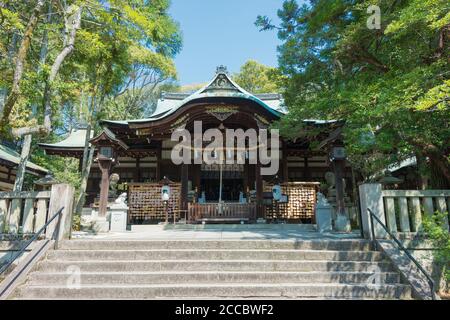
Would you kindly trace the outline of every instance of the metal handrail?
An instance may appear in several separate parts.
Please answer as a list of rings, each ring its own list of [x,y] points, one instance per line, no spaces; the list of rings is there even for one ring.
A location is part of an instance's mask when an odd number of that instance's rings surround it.
[[[29,239],[23,247],[14,255],[12,259],[0,268],[0,275],[4,272],[12,265],[14,261],[24,253],[28,246],[38,238],[45,230],[49,225],[56,217],[60,216],[64,208],[63,206],[54,216],[49,219],[45,225]],[[52,240],[54,238],[56,233],[55,244],[55,248],[57,248],[59,231],[61,219],[59,219],[57,225],[55,229],[55,231],[52,236]]]
[[[373,217],[378,222],[394,241],[398,246],[416,266],[425,276],[427,279],[428,284],[430,289],[431,295],[432,300],[436,300],[435,292],[436,294],[435,284],[432,278],[429,274],[413,256],[409,252],[403,245],[400,241],[393,233],[389,231],[386,225],[367,207],[370,217],[371,221],[371,228],[372,238],[376,247],[378,241],[375,236]]]

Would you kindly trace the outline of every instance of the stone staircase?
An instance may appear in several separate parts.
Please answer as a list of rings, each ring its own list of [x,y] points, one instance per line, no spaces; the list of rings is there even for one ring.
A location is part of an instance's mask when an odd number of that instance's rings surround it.
[[[146,240],[72,240],[60,242],[60,250],[49,251],[45,259],[39,262],[26,281],[9,298],[18,299],[208,299],[214,298],[227,299],[255,298],[284,299],[411,299],[411,287],[401,283],[399,275],[380,252],[371,251],[369,242],[362,240],[311,240],[299,241],[277,240],[181,240],[166,241]],[[378,284],[368,284],[372,278]]]

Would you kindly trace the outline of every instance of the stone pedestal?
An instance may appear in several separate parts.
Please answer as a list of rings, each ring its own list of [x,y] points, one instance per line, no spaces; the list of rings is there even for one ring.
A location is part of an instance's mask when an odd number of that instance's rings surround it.
[[[109,211],[110,225],[110,231],[113,232],[125,232],[127,229],[127,216],[128,208],[126,204],[122,203],[116,203],[112,205],[111,206]]]
[[[85,231],[97,233],[108,233],[110,228],[109,215],[100,218],[98,208],[93,208],[90,215],[85,214],[87,213],[87,212],[82,215],[82,226]]]
[[[316,220],[317,228],[318,232],[322,233],[325,232],[331,232],[332,230],[332,210],[331,206],[327,201],[323,195],[324,194],[318,193],[317,198],[318,196],[318,201],[316,205]]]
[[[93,225],[93,228],[95,232],[100,233],[108,233],[110,228],[110,224],[108,215],[105,217],[98,217],[98,218]]]
[[[339,232],[351,232],[351,226],[349,218],[345,215],[341,214],[338,214],[335,223],[335,230]]]

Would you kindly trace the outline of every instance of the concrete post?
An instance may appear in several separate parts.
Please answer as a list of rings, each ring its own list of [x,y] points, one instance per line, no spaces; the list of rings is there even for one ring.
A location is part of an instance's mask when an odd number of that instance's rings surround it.
[[[382,194],[381,184],[377,183],[365,183],[360,185],[359,186],[360,205],[361,213],[361,224],[363,229],[364,237],[367,239],[372,239],[371,228],[371,221],[370,216],[367,209],[369,209],[386,225],[385,215]],[[386,237],[386,233],[380,224],[374,219],[374,230],[376,238],[382,238]]]
[[[70,237],[72,225],[72,218],[74,195],[74,187],[70,185],[66,184],[56,184],[52,185],[49,205],[48,216],[47,220],[52,218],[63,206],[64,208],[60,217],[61,218],[56,218],[49,225],[46,230],[46,238],[51,239],[58,225],[58,221],[60,220],[59,229],[57,232],[58,237],[56,238],[59,240]]]

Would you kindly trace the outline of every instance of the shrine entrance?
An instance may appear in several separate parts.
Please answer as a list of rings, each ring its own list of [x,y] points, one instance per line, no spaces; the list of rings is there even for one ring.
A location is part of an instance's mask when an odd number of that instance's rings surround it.
[[[200,187],[198,191],[199,203],[213,202],[217,202],[221,201],[226,202],[244,202],[246,190],[244,185],[245,181],[244,176],[244,165],[202,165],[200,176]]]
[[[244,193],[243,186],[243,179],[224,178],[222,186],[222,201],[227,202],[239,202],[242,198]],[[204,192],[205,198],[205,202],[219,202],[220,182],[218,179],[202,179],[201,182],[202,188],[200,191],[200,195]]]

